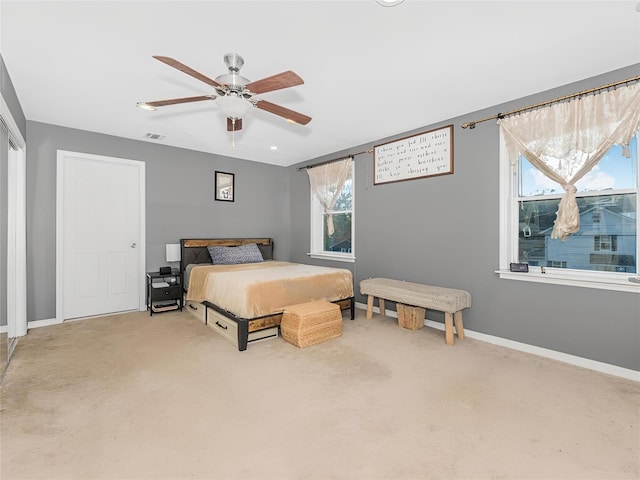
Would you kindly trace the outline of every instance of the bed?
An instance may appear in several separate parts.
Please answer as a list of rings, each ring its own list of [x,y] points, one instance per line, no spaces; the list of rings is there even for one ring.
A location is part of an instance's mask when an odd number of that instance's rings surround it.
[[[273,260],[273,240],[269,238],[211,238],[206,239],[181,239],[181,269],[185,291],[185,307],[195,316],[235,344],[242,352],[250,342],[276,335],[285,306],[319,300],[325,300],[338,304],[342,310],[350,310],[350,319],[354,318],[353,278],[349,269],[326,267]],[[235,253],[250,251],[248,258]],[[218,253],[231,256],[219,257]],[[213,262],[212,255],[217,258]]]

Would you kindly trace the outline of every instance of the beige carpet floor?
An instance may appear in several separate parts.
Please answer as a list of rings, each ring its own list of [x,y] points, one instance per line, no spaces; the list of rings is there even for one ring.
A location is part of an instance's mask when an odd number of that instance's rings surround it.
[[[400,330],[395,318],[377,316],[368,322],[359,310],[355,321],[345,320],[342,337],[301,350],[279,338],[251,344],[243,353],[185,312],[153,315],[135,313],[83,320],[32,330],[19,342],[2,387],[1,438],[1,479],[348,479],[640,479],[640,387],[638,383],[470,339],[446,347],[443,332],[425,327],[417,331]]]

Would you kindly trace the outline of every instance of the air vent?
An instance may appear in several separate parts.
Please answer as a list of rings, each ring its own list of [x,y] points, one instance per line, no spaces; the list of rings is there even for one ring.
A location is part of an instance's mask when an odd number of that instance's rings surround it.
[[[166,137],[167,136],[159,134],[151,133],[146,133],[144,136],[144,138],[160,141],[163,141]]]

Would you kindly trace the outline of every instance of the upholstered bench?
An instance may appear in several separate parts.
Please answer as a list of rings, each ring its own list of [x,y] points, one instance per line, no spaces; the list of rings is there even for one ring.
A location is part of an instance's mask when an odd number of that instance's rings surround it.
[[[342,334],[342,313],[339,305],[325,301],[314,301],[285,307],[281,321],[280,328],[282,338],[296,346],[302,348],[320,343],[338,337]]]
[[[373,305],[375,297],[379,298],[380,315],[386,315],[384,300],[389,300],[406,305],[445,312],[445,340],[447,345],[454,345],[453,327],[455,322],[456,333],[459,339],[464,339],[464,332],[462,314],[462,309],[471,307],[471,295],[466,291],[457,289],[426,285],[384,278],[374,278],[360,281],[361,294],[368,295],[366,319],[371,319],[373,314]]]

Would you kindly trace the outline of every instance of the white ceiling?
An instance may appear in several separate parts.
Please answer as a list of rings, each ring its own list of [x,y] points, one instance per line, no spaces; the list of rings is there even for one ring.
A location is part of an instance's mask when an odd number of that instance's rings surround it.
[[[417,129],[440,121],[640,62],[640,8],[637,1],[431,1],[407,0],[394,7],[381,7],[375,0],[341,1],[0,1],[1,52],[27,119],[35,121],[278,165],[286,166]],[[304,79],[304,85],[264,94],[260,97],[314,118],[307,126],[292,125],[277,116],[254,108],[243,120],[244,129],[235,135],[235,150],[223,116],[214,102],[167,106],[153,113],[136,108],[137,102],[215,93],[211,87],[152,58],[152,54],[172,57],[211,78],[227,72],[222,55],[234,52],[244,56],[245,64],[240,73],[253,81],[291,69]],[[162,142],[144,139],[146,133],[166,135]]]

